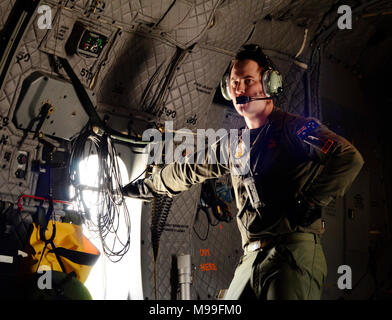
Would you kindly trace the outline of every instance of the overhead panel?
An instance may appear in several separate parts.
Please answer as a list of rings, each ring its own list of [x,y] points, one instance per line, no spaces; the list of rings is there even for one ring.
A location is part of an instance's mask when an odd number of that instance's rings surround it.
[[[63,8],[57,11],[53,23],[55,27],[50,29],[40,44],[39,49],[43,52],[67,59],[82,83],[87,87],[93,87],[95,82],[95,78],[106,58],[115,38],[118,29],[111,25],[106,25],[105,23],[87,19],[82,13]]]

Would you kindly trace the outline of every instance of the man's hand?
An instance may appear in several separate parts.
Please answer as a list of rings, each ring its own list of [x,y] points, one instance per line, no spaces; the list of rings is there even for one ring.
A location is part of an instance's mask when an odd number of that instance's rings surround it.
[[[156,194],[144,183],[144,179],[140,179],[135,182],[130,183],[121,188],[123,195],[129,197],[142,200],[145,201],[150,201],[154,198]]]

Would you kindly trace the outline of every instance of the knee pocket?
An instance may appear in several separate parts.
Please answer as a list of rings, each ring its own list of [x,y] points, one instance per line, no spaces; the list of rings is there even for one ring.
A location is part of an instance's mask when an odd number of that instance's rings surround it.
[[[321,248],[305,242],[293,245],[280,244],[269,251],[255,261],[251,281],[251,285],[258,299],[320,299],[323,284],[326,276],[326,268],[325,259]]]

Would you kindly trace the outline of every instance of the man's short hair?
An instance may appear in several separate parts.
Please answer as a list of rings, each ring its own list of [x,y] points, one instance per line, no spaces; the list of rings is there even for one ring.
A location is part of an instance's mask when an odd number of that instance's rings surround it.
[[[263,53],[261,46],[260,46],[256,44],[245,44],[247,45],[243,45],[237,53],[235,57],[232,61],[231,67],[233,66],[236,61],[242,61],[248,59],[256,61],[258,63],[259,67],[263,69],[264,70],[262,71],[267,70],[272,68],[271,63],[267,56]]]

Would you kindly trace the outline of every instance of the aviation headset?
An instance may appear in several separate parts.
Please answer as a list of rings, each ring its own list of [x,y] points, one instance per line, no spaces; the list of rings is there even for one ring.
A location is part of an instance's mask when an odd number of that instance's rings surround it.
[[[265,94],[267,98],[260,98],[254,100],[260,100],[271,99],[279,94],[283,91],[282,86],[282,78],[281,74],[277,71],[272,62],[263,52],[261,46],[254,44],[247,44],[242,46],[239,52],[235,55],[235,60],[241,60],[250,59],[256,61],[260,66],[264,68],[262,75],[262,83]],[[230,74],[233,64],[232,62],[227,71],[221,80],[220,85],[221,90],[223,97],[227,100],[232,100],[230,92]]]

